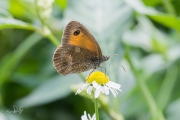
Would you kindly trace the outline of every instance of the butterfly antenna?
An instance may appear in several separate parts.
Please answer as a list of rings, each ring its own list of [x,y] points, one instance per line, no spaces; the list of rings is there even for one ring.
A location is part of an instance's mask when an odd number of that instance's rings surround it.
[[[120,65],[124,70],[126,72],[125,68],[115,60],[110,57],[113,61]],[[117,55],[117,54],[116,53],[116,55]]]
[[[109,61],[107,61],[109,66],[107,67],[110,68],[110,65]]]
[[[113,56],[118,56],[118,54],[112,54],[114,55],[109,55],[110,57]]]
[[[107,75],[109,72],[110,64],[107,60],[108,64],[108,66]],[[102,63],[102,65],[103,65],[103,64]]]

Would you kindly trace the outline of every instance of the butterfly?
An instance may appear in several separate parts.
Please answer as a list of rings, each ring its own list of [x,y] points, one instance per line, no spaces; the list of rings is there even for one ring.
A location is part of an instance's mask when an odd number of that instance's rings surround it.
[[[102,55],[101,49],[93,35],[91,34],[87,28],[80,23],[76,21],[72,21],[68,23],[64,30],[61,42],[61,45],[55,50],[52,60],[53,58],[53,62],[55,69],[56,67],[57,72],[63,75],[64,75],[83,72],[91,69],[95,70],[96,68],[100,67],[103,62],[107,61],[110,57],[111,56],[106,56]]]

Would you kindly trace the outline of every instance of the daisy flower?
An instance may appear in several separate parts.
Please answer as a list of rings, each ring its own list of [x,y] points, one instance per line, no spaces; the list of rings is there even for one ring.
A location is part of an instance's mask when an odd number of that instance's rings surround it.
[[[90,114],[87,114],[85,110],[84,112],[84,115],[81,116],[81,120],[96,120],[95,115],[94,113],[92,117],[91,118]]]
[[[93,93],[92,92],[94,88],[94,97],[97,98],[99,97],[100,93],[102,93],[106,95],[109,95],[110,91],[112,93],[114,97],[116,97],[118,93],[117,91],[123,91],[120,89],[121,85],[114,82],[110,81],[108,76],[107,76],[103,73],[99,71],[97,71],[92,73],[87,77],[86,82],[81,88],[77,90],[76,94],[78,94],[83,90],[86,88],[87,88],[87,93],[89,94]]]

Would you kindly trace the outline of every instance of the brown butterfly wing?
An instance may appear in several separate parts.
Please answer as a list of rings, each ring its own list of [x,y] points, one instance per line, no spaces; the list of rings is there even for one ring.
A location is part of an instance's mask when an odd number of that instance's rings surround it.
[[[64,75],[72,73],[77,73],[81,72],[94,68],[94,64],[92,60],[94,58],[101,58],[102,56],[102,54],[99,46],[95,39],[91,34],[84,26],[79,23],[75,21],[72,21],[66,26],[62,40],[62,44],[58,47],[54,53],[53,59],[54,65],[56,69],[60,74]],[[74,35],[75,30],[76,31],[79,30],[80,32],[80,34],[78,35]]]
[[[100,58],[102,57],[102,53],[100,48],[97,42],[94,37],[85,26],[84,26],[80,23],[76,21],[72,21],[70,22],[69,22],[64,31],[64,34],[62,40],[62,44],[65,45],[69,44],[80,47],[87,49],[95,53]],[[79,30],[80,30],[80,34],[76,36],[74,34],[75,30],[76,31]]]
[[[56,50],[53,57],[54,65],[56,69],[60,74],[64,75],[74,73],[78,73],[89,70],[90,69],[94,68],[94,64],[91,59],[92,58],[97,57],[96,54],[86,49],[74,46],[68,45],[66,46],[59,46]],[[83,55],[84,53],[85,55],[85,56]]]

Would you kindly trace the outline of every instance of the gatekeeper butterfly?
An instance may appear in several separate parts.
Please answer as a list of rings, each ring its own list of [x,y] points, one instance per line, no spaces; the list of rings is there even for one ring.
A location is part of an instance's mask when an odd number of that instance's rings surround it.
[[[53,58],[53,62],[55,69],[56,67],[57,72],[63,75],[83,72],[91,69],[95,69],[99,67],[100,67],[101,63],[105,62],[106,61],[111,57],[109,56],[103,56],[100,48],[96,40],[92,34],[91,34],[87,28],[80,23],[76,21],[70,21],[65,28],[62,38],[61,43],[61,45],[55,50]]]

